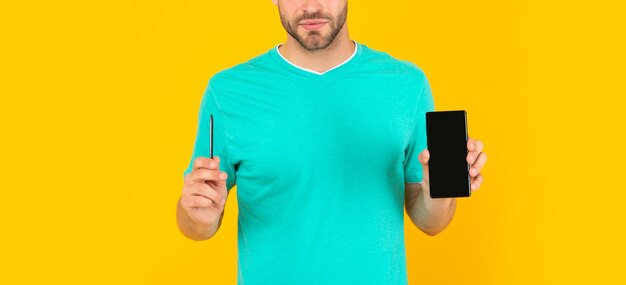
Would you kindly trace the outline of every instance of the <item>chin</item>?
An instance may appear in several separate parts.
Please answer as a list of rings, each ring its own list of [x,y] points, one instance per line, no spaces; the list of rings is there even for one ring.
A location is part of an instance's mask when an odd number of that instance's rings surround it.
[[[326,42],[325,38],[320,35],[315,35],[311,36],[307,36],[304,40],[304,43],[306,43],[306,48],[311,49],[319,49],[319,48],[327,46],[328,43]]]

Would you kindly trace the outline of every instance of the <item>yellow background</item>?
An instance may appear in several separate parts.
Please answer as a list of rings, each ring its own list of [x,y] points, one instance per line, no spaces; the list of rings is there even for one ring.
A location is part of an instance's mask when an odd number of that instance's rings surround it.
[[[182,187],[182,174],[190,158],[200,100],[208,79],[216,72],[264,52],[287,39],[272,1],[178,1],[14,1],[3,3],[0,11],[1,51],[0,120],[2,137],[0,151],[0,284],[236,284],[237,200],[230,195],[222,228],[212,240],[201,242],[190,241],[177,231],[174,208]],[[484,140],[489,160],[483,172],[485,183],[471,198],[459,200],[456,216],[447,229],[436,237],[425,236],[406,219],[406,238],[410,284],[461,284],[624,283],[624,185],[626,156],[624,149],[624,63],[624,9],[614,1],[503,1],[350,1],[348,21],[352,38],[362,43],[422,66],[430,80],[437,110],[467,109],[470,137]]]

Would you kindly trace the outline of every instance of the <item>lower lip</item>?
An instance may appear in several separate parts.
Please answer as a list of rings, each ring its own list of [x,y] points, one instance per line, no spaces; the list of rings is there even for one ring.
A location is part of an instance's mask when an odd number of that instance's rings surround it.
[[[302,24],[303,27],[308,30],[317,30],[324,26],[327,23],[317,23],[315,24]]]

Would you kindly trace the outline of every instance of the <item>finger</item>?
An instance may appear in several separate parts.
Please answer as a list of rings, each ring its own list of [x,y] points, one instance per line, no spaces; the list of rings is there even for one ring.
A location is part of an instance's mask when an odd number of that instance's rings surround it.
[[[471,165],[473,165],[473,162],[474,164],[476,158],[476,154],[473,152],[468,152],[467,156],[466,157],[467,162]]]
[[[221,182],[225,182],[228,174],[218,169],[213,169],[199,168],[191,173],[188,178],[190,183],[202,182],[209,181],[213,181],[217,183]]]
[[[195,183],[191,188],[190,186],[190,191],[188,195],[202,196],[206,198],[210,199],[218,204],[223,204],[222,200],[225,200],[225,197],[216,190],[212,188],[208,185],[205,183]]]
[[[181,200],[181,205],[185,208],[201,208],[208,207],[213,205],[213,201],[203,196],[193,195],[184,195]]]
[[[194,160],[193,168],[192,171],[201,168],[214,169],[218,168],[219,164],[219,157],[215,155],[213,159],[206,157],[199,157]]]
[[[218,168],[219,164],[219,157],[215,156],[213,157],[215,158],[211,159],[206,157],[197,157],[194,161],[192,167],[192,172],[191,172],[184,177],[184,184],[188,184],[193,183],[198,181],[196,180],[192,180],[192,174],[198,169],[214,169]]]
[[[228,195],[226,180],[219,180],[217,181],[205,182],[206,185],[209,185],[210,188],[217,192],[220,196],[222,199],[223,197],[225,200]]]
[[[190,206],[194,208],[202,208],[211,207],[215,205],[216,207],[219,205],[212,200],[202,196],[191,196],[190,200],[191,200]]]
[[[487,160],[487,156],[485,153],[481,152],[478,157],[472,165],[470,169],[470,175],[473,176],[477,175],[483,167]]]
[[[469,138],[467,143],[467,147],[468,151],[476,153],[478,153],[482,152],[484,146],[482,141]]]
[[[204,208],[209,207],[215,205],[215,202],[212,200],[202,196],[192,196],[191,201],[191,206],[195,208]]]
[[[469,139],[467,144],[468,152],[466,160],[471,165],[475,163],[476,159],[482,151],[483,149],[483,143],[479,140]]]
[[[474,191],[478,189],[482,183],[483,179],[483,176],[480,174],[478,174],[475,178],[473,182],[471,184],[471,191]]]

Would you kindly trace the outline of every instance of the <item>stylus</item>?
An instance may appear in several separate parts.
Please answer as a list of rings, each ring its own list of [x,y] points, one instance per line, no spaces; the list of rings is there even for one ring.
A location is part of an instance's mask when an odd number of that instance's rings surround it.
[[[209,126],[210,130],[210,158],[213,159],[213,116],[211,113],[210,118]]]

